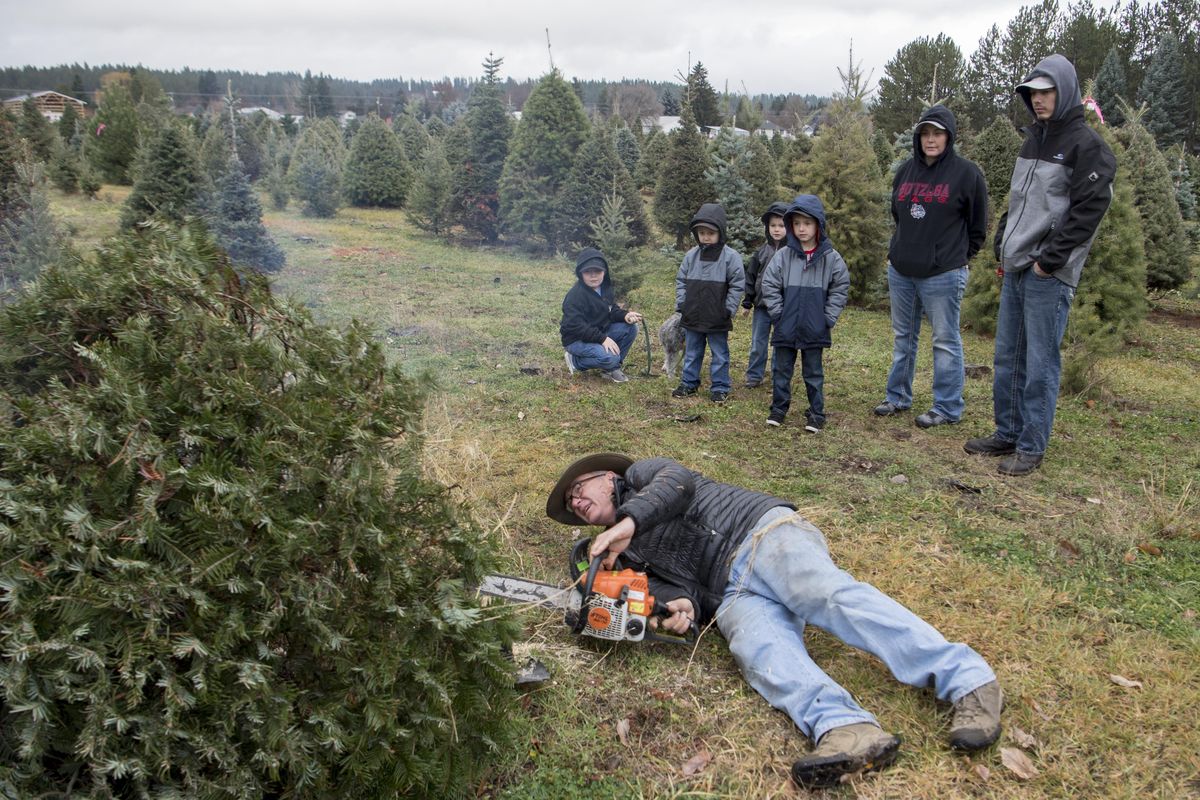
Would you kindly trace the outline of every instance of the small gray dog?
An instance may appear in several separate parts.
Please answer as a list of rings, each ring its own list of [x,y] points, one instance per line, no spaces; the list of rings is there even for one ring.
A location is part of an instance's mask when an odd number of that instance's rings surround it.
[[[658,337],[664,353],[663,371],[667,377],[673,379],[683,358],[685,347],[685,337],[684,330],[681,324],[681,313],[675,312],[659,328]]]

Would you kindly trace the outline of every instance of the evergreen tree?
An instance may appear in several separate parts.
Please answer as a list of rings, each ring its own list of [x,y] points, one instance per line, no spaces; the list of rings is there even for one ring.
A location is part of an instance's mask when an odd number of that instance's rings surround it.
[[[22,197],[17,169],[18,164],[30,160],[28,143],[21,139],[17,132],[16,120],[10,115],[6,109],[0,108],[0,225],[22,212],[25,206]]]
[[[962,152],[964,156],[975,162],[983,172],[987,186],[991,216],[998,217],[1007,207],[1007,198],[1013,170],[1022,142],[1020,135],[1006,116],[997,115],[988,126],[976,136]]]
[[[82,168],[78,156],[72,148],[58,140],[54,141],[52,158],[47,166],[47,175],[55,187],[66,194],[73,194],[79,191]]]
[[[702,204],[715,200],[710,184],[704,176],[709,164],[705,140],[697,128],[690,105],[685,104],[679,127],[669,133],[667,153],[659,168],[659,177],[654,198],[653,211],[656,222],[665,233],[675,237],[677,249],[682,250],[689,239],[689,222]]]
[[[557,239],[558,244],[583,244],[590,241],[590,224],[601,214],[604,198],[615,191],[622,199],[625,214],[634,243],[640,246],[648,240],[648,228],[640,196],[631,177],[617,155],[611,130],[607,125],[595,125],[588,139],[578,150],[571,171],[563,185],[555,204]]]
[[[625,302],[630,292],[639,287],[644,276],[635,267],[633,236],[629,229],[624,203],[619,193],[613,191],[603,199],[600,215],[590,224],[591,242],[605,255],[610,267],[609,272],[615,295],[619,302]]]
[[[1119,126],[1125,122],[1120,99],[1129,97],[1128,87],[1120,55],[1115,45],[1109,51],[1096,77],[1094,93],[1094,98],[1104,115],[1107,124]]]
[[[473,591],[494,561],[486,535],[460,513],[447,490],[424,477],[420,431],[424,389],[388,359],[373,334],[356,323],[339,332],[315,324],[302,308],[274,299],[264,278],[234,274],[209,239],[193,229],[155,226],[45,272],[29,294],[0,313],[0,448],[0,485],[5,535],[0,542],[0,580],[8,597],[0,646],[7,656],[0,674],[0,750],[6,754],[5,791],[14,797],[131,798],[330,798],[450,797],[471,794],[486,765],[514,745],[512,671],[501,650],[516,632],[501,608],[482,613]]]
[[[306,216],[333,217],[341,203],[343,166],[345,159],[345,150],[337,123],[330,119],[318,119],[306,123],[290,160],[288,176],[292,196],[304,205],[302,211]]]
[[[438,235],[446,234],[454,222],[455,214],[452,203],[452,169],[445,154],[446,144],[439,140],[433,140],[427,148],[416,172],[414,181],[406,206],[409,218],[418,227]]]
[[[337,114],[333,101],[329,85],[326,78],[323,74],[318,76],[315,87],[315,94],[313,98],[313,107],[314,115],[319,118],[334,118]]]
[[[233,157],[232,140],[228,132],[228,126],[222,125],[220,115],[209,115],[199,150],[198,159],[202,169],[212,184],[220,183]]]
[[[764,137],[760,135],[752,135],[748,140],[750,159],[745,175],[750,184],[751,192],[750,207],[755,216],[756,224],[764,211],[774,202],[781,200],[784,194],[781,186],[775,159]],[[760,225],[756,231],[756,235],[762,233]]]
[[[421,163],[425,150],[429,145],[431,137],[419,120],[412,114],[406,112],[396,118],[393,126],[402,143],[405,154],[412,166]]]
[[[42,164],[26,160],[15,164],[15,184],[10,188],[19,200],[11,204],[15,213],[0,219],[0,304],[14,296],[22,283],[33,280],[48,266],[61,256],[65,246],[63,237],[50,211]]]
[[[614,134],[614,142],[618,156],[630,174],[635,174],[640,158],[640,149],[636,137],[628,127],[622,125],[616,128]]]
[[[426,131],[432,139],[440,139],[446,136],[449,132],[449,126],[439,117],[435,116],[429,118],[425,123]]]
[[[412,180],[411,170],[400,140],[378,116],[373,113],[368,115],[353,140],[345,167],[344,189],[347,200],[355,206],[399,207],[403,204]]]
[[[32,154],[35,159],[44,163],[49,161],[53,154],[53,144],[56,137],[51,125],[42,114],[32,98],[28,98],[21,104],[21,115],[18,119],[17,129],[20,136],[28,142]]]
[[[747,96],[743,95],[738,98],[737,106],[734,116],[734,125],[739,128],[753,134],[761,127],[763,120],[763,113],[761,107],[751,102]]]
[[[212,228],[217,242],[226,252],[234,265],[244,265],[262,272],[275,272],[285,264],[285,255],[263,226],[261,205],[238,161],[234,158],[226,169],[225,174],[217,189],[216,205]]]
[[[871,143],[882,173],[886,176],[893,175],[893,164],[895,160],[895,154],[891,139],[883,129],[876,128],[872,135]]]
[[[66,102],[63,113],[58,122],[58,134],[60,139],[63,143],[70,144],[74,142],[79,135],[80,122],[80,118],[74,103]]]
[[[684,105],[691,106],[694,122],[706,134],[710,128],[718,128],[723,124],[724,116],[721,111],[718,95],[709,82],[707,71],[701,62],[697,62],[688,75]]]
[[[1178,41],[1172,33],[1164,33],[1138,92],[1138,102],[1147,106],[1144,123],[1161,148],[1183,142],[1187,134],[1191,99],[1185,81],[1184,64]]]
[[[663,92],[660,100],[663,110],[663,116],[680,116],[682,112],[679,99],[673,90],[668,87]]]
[[[89,126],[89,143],[83,150],[102,179],[112,183],[129,184],[132,179],[131,172],[137,151],[139,122],[136,108],[127,87],[118,83],[105,88],[101,103]]]
[[[847,263],[851,278],[850,301],[861,304],[874,302],[880,295],[890,227],[886,209],[889,189],[872,146],[869,119],[861,112],[861,95],[857,102],[851,94],[841,96],[831,104],[826,123],[816,137],[809,155],[798,164],[792,182],[807,192],[818,195],[826,207],[829,237]]]
[[[653,128],[644,141],[642,145],[637,169],[635,173],[635,181],[639,189],[653,189],[658,182],[660,167],[666,157],[669,148],[668,137],[657,128]]]
[[[555,245],[555,201],[564,182],[569,174],[577,151],[588,135],[588,123],[582,104],[568,83],[555,69],[540,80],[523,107],[521,120],[511,140],[499,186],[500,214],[504,232],[515,240],[530,243],[540,240],[551,246]]]
[[[759,217],[763,211],[756,211],[752,205],[752,188],[746,176],[750,167],[751,156],[746,140],[735,135],[730,126],[723,126],[714,141],[715,145],[705,175],[719,203],[724,207],[727,216],[726,243],[739,253],[748,254],[762,237],[762,229]]]
[[[147,151],[145,163],[122,212],[121,223],[124,228],[131,228],[156,216],[175,222],[181,222],[188,216],[199,213],[203,207],[204,180],[198,163],[190,145],[189,137],[177,127],[169,126],[162,131]]]
[[[287,208],[290,198],[290,183],[288,179],[288,165],[290,161],[290,154],[281,150],[276,155],[265,181],[265,187],[270,197],[274,208],[281,211]]]
[[[1129,122],[1121,131],[1121,138],[1125,146],[1125,156],[1132,181],[1134,205],[1140,219],[1145,259],[1146,286],[1153,290],[1167,290],[1179,288],[1191,278],[1190,246],[1165,157],[1156,147],[1154,138],[1146,128],[1136,122]]]
[[[484,72],[482,81],[476,86],[468,104],[467,119],[467,157],[459,166],[460,174],[456,187],[456,202],[463,210],[462,223],[465,229],[489,242],[497,241],[500,229],[499,206],[499,186],[512,132],[512,122],[503,102],[498,74],[504,60],[490,54],[483,64]]]
[[[922,36],[901,47],[884,68],[884,75],[880,79],[872,113],[877,128],[889,135],[901,131],[911,130],[924,109],[936,103],[945,103],[957,97],[960,93],[965,66],[960,49],[949,36],[940,33],[935,37]]]

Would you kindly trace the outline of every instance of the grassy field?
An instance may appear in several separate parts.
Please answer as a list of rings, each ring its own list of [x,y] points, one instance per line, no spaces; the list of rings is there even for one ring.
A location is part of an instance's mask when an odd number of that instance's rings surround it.
[[[990,379],[968,379],[963,424],[920,432],[909,415],[880,420],[868,412],[882,397],[892,342],[886,314],[849,308],[826,357],[828,428],[814,437],[794,423],[777,430],[764,425],[770,389],[740,390],[750,327],[741,319],[732,337],[734,395],[726,405],[670,398],[656,342],[652,376],[640,339],[626,364],[632,382],[620,386],[566,372],[556,334],[561,300],[575,277],[565,260],[533,260],[513,251],[451,247],[414,230],[398,212],[345,209],[334,220],[307,220],[294,211],[268,214],[266,223],[289,257],[274,285],[332,325],[357,317],[371,322],[396,360],[432,381],[426,423],[429,472],[454,489],[491,536],[512,572],[555,582],[563,577],[568,546],[579,534],[544,518],[545,493],[568,461],[597,449],[672,457],[715,478],[791,498],[825,531],[836,560],[910,607],[953,639],[967,641],[990,661],[1007,692],[1006,733],[999,746],[971,757],[954,755],[944,746],[948,717],[929,692],[900,685],[873,659],[816,630],[808,636],[815,659],[905,741],[894,768],[827,793],[831,797],[892,798],[1200,798],[1200,486],[1200,332],[1196,302],[1159,301],[1135,342],[1101,366],[1105,384],[1097,399],[1061,396],[1050,452],[1042,469],[1021,480],[996,475],[994,461],[965,455],[962,440],[992,431]],[[519,649],[549,664],[554,680],[522,697],[525,747],[498,760],[478,795],[493,798],[761,798],[805,796],[786,777],[791,761],[808,746],[787,719],[746,687],[715,629],[692,650],[667,645],[606,647],[578,641],[548,612],[528,611],[527,642]],[[79,243],[94,243],[114,229],[123,191],[105,186],[99,202],[56,197],[55,209]],[[675,257],[648,250],[650,273],[632,304],[657,323],[671,311]],[[991,365],[992,341],[966,333],[967,362]],[[916,411],[930,401],[928,338],[918,364]],[[1005,765],[1002,747],[1024,752],[1037,774],[1023,779]]]

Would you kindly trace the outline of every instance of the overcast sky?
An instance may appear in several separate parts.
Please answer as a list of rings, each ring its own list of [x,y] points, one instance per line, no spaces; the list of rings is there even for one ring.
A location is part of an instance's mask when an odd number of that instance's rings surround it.
[[[539,76],[549,69],[545,30],[549,27],[554,63],[569,78],[671,80],[697,60],[703,62],[717,91],[761,93],[795,92],[828,95],[840,86],[837,67],[846,68],[852,38],[855,60],[878,81],[884,65],[900,47],[919,36],[950,35],[968,59],[992,23],[1004,26],[1027,0],[917,3],[876,0],[824,0],[819,3],[753,0],[688,0],[667,3],[650,0],[468,0],[421,2],[406,0],[339,0],[316,3],[308,0],[174,0],[5,0],[0,25],[0,66],[125,63],[160,69],[232,69],[253,72],[310,70],[353,79],[479,76],[481,62],[490,50],[504,59],[502,75],[520,79]]]

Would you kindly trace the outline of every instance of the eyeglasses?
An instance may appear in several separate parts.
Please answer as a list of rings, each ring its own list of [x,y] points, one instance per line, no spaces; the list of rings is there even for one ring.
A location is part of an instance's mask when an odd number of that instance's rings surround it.
[[[596,478],[607,476],[607,472],[598,472],[577,480],[571,484],[566,494],[566,506],[570,507],[573,501],[581,496],[582,485]]]

